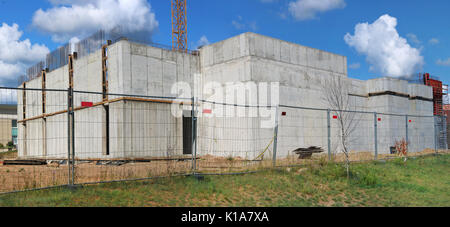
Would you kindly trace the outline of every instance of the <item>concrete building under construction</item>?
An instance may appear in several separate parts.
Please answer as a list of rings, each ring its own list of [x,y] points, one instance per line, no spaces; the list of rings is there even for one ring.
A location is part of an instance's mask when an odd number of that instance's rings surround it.
[[[73,98],[75,150],[77,158],[92,159],[119,159],[189,155],[191,153],[192,121],[188,115],[178,118],[171,115],[172,102],[160,97],[173,97],[173,85],[180,81],[199,87],[209,82],[278,82],[280,86],[278,93],[281,107],[278,112],[279,121],[277,150],[280,157],[292,155],[293,150],[303,147],[316,146],[338,150],[337,139],[339,135],[336,123],[331,121],[331,138],[333,144],[329,145],[327,133],[327,112],[322,110],[331,108],[323,100],[323,82],[329,78],[340,77],[351,88],[348,95],[355,110],[390,114],[377,116],[367,113],[359,115],[360,126],[355,129],[355,139],[350,146],[353,151],[374,151],[376,146],[380,154],[389,152],[395,141],[407,137],[410,142],[410,152],[416,152],[435,147],[434,117],[422,118],[413,116],[433,116],[433,92],[431,87],[391,78],[382,78],[365,81],[348,78],[347,57],[252,33],[245,33],[226,40],[205,46],[194,52],[181,52],[133,42],[123,39],[110,43],[88,54],[71,54],[66,64],[60,67],[44,71],[37,77],[23,83],[20,87],[26,88],[66,90],[70,87],[77,91],[84,91],[92,93],[74,92],[73,97],[67,97],[67,92],[49,91],[28,91],[18,92],[18,149],[20,158],[38,158],[55,159],[67,157],[68,143],[67,102]],[[263,117],[213,117],[202,117],[197,123],[198,155],[232,156],[253,159],[259,156],[273,140],[274,128],[260,128]],[[374,139],[374,123],[378,124],[377,143]],[[198,84],[194,85],[194,75],[200,75]],[[305,109],[294,109],[287,106],[305,107]],[[185,112],[189,112],[189,103],[185,108]],[[405,119],[404,115],[412,115]]]

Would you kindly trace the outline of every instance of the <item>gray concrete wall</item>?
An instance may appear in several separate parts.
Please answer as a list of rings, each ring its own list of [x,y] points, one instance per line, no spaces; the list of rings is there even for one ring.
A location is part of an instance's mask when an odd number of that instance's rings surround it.
[[[106,155],[105,138],[106,111],[103,106],[75,111],[75,151],[77,158],[100,159],[117,158],[167,157],[169,155],[183,155],[182,130],[182,120],[174,118],[171,114],[171,105],[145,102],[137,102],[127,101],[110,104],[110,155]],[[198,72],[199,64],[198,56],[175,52],[124,41],[119,41],[108,48],[108,67],[109,93],[130,94],[141,96],[163,96],[174,97],[171,93],[172,87],[176,82],[183,81],[192,84],[192,74]],[[19,156],[26,158],[67,158],[67,113],[53,116],[47,117],[45,123],[43,119],[32,120],[27,122],[27,126],[19,125]],[[74,61],[74,91],[102,92],[102,60],[101,49],[92,54]],[[47,73],[47,89],[67,89],[69,84],[68,65]],[[67,92],[47,92],[47,113],[53,113],[67,109]],[[42,114],[41,92],[33,91],[27,91],[27,118],[35,117]],[[102,101],[102,95],[78,92],[74,92],[74,107],[80,107],[82,102],[91,102],[96,103]],[[41,76],[26,83],[27,88],[41,88]],[[21,107],[22,95],[18,94],[19,111],[18,116],[22,116]],[[118,94],[110,97],[110,99],[121,98]],[[43,137],[45,129],[47,140]]]
[[[198,57],[190,54],[180,53],[149,46],[125,41],[121,41],[111,46],[110,59],[110,65],[115,63],[115,66],[110,66],[111,89],[111,93],[131,94],[135,95],[154,96],[162,96],[173,97],[176,95],[171,93],[172,87],[176,82],[186,82],[192,84],[192,75],[199,72],[199,61]]]
[[[329,108],[328,104],[323,100],[323,81],[340,75],[349,86],[352,96],[349,97],[353,110],[387,113],[432,115],[432,103],[430,102],[388,95],[368,98],[368,94],[389,91],[427,98],[431,98],[432,94],[431,88],[422,85],[412,84],[396,79],[387,78],[365,81],[347,78],[347,61],[346,57],[251,33],[246,33],[239,36],[201,48],[203,83],[214,81],[222,83],[238,81],[271,82],[280,82],[280,105],[297,106],[315,108]],[[289,155],[295,148],[313,146],[328,147],[327,138],[327,117],[325,111],[320,111],[282,108],[279,112],[287,112],[287,116],[280,116],[279,142],[278,151],[281,157]],[[374,114],[355,114],[355,118],[358,125],[350,137],[351,143],[349,148],[353,151],[375,152],[374,126]],[[389,147],[394,145],[395,141],[406,137],[406,120],[400,117],[390,116],[380,116],[382,120],[379,124],[378,134],[379,153],[389,153]],[[415,152],[435,146],[430,140],[411,139],[411,151]],[[336,121],[331,120],[332,150],[343,150],[339,145],[339,128]],[[423,135],[427,133],[424,125],[420,124],[417,128],[418,133]],[[216,131],[223,130],[219,122],[214,125]],[[205,136],[221,132],[204,132]],[[238,133],[242,135],[251,134],[249,128],[247,133]],[[237,118],[229,120],[237,122],[242,119]],[[249,138],[250,141],[257,138]]]
[[[333,77],[341,77],[350,88],[352,109],[371,112],[423,115],[432,115],[432,102],[389,95],[369,97],[368,93],[394,92],[426,98],[432,98],[431,88],[394,79],[386,78],[365,81],[348,78],[346,57],[252,33],[246,33],[220,42],[202,47],[199,56],[171,51],[121,40],[108,48],[108,76],[110,93],[129,94],[140,96],[162,96],[173,97],[172,88],[178,82],[187,82],[193,87],[193,74],[200,73],[201,77],[196,92],[209,82],[225,83],[230,82],[280,82],[279,94],[281,105],[328,109],[329,105],[324,100],[323,82]],[[124,101],[110,104],[110,155],[105,155],[105,109],[101,106],[75,112],[76,157],[85,158],[119,158],[164,157],[168,155],[181,155],[183,148],[182,119],[173,117],[170,111],[171,105],[145,102]],[[226,118],[220,117],[201,118],[198,131],[198,147],[200,155],[234,156],[252,160],[265,150],[273,138],[273,128],[261,128],[261,122],[269,120],[258,117],[236,117]],[[318,146],[327,149],[327,111],[281,108],[278,149],[279,157],[292,156],[292,151],[299,147]],[[30,121],[26,128],[19,124],[19,153],[21,157],[45,156],[50,157],[65,157],[67,153],[67,115],[63,114],[47,118],[45,126],[42,119]],[[88,56],[74,61],[74,80],[75,90],[102,92],[101,50]],[[406,136],[406,118],[385,115],[379,123],[378,135],[379,153],[387,153],[394,142]],[[374,151],[374,114],[360,114],[356,117],[358,125],[351,137],[350,149],[354,151]],[[416,119],[410,123],[408,132],[413,152],[435,146],[429,131],[435,128],[427,119]],[[68,69],[66,65],[47,74],[47,88],[58,89],[68,89]],[[65,110],[67,106],[67,93],[49,92],[47,96],[47,113]],[[27,118],[40,115],[42,111],[39,92],[27,94]],[[83,101],[98,103],[102,99],[101,95],[87,94],[75,94],[75,106],[80,106]],[[343,150],[339,145],[339,128],[336,121],[331,120],[332,151]],[[41,88],[40,77],[27,83],[27,87]],[[41,146],[43,138],[39,134],[44,128],[47,133],[46,145]],[[245,102],[245,97],[239,97],[235,101],[251,105],[258,104]],[[19,121],[21,116],[21,93],[18,97],[19,107]],[[209,95],[198,98],[210,99]],[[287,112],[286,116],[281,116],[281,112]]]
[[[101,133],[97,133],[92,129],[100,128],[105,124],[104,120],[101,116],[101,112],[104,111],[102,106],[92,108],[80,111],[81,114],[76,113],[76,143],[75,147],[77,158],[88,159],[122,159],[166,157],[181,156],[183,152],[182,127],[182,119],[177,119],[170,114],[171,110],[170,104],[142,102],[128,101],[123,101],[109,104],[110,112],[110,155],[106,155],[104,145],[104,138]],[[86,119],[82,119],[84,112],[89,113],[90,117]]]

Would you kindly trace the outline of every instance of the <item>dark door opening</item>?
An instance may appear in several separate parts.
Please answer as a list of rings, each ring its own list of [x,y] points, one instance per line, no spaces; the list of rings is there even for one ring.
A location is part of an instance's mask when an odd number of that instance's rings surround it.
[[[190,116],[183,116],[183,154],[186,155],[192,155],[193,153],[192,149],[193,147],[193,134],[195,135],[196,124],[194,122],[194,127],[193,124],[192,117]]]

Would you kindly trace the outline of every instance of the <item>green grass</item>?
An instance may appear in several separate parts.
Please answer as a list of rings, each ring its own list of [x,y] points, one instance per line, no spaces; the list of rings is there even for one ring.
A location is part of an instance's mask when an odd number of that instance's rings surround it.
[[[315,206],[450,206],[450,155],[441,155],[414,159],[410,159],[406,165],[398,161],[390,161],[386,163],[377,163],[353,164],[351,168],[352,172],[351,180],[347,179],[344,168],[336,164],[311,165],[301,171],[295,168],[269,171],[239,176],[209,176],[200,181],[192,177],[179,177],[140,182],[117,183],[88,186],[73,191],[66,189],[56,189],[5,195],[0,196],[0,206],[140,206],[241,206],[280,206],[284,207]]]

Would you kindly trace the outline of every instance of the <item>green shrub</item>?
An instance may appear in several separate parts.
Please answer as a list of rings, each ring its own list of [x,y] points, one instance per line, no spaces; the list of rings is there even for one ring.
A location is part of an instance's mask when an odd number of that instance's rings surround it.
[[[0,144],[0,149],[3,149],[4,147],[4,146],[1,142]]]
[[[399,166],[403,166],[407,164],[406,163],[404,159],[402,158],[396,158],[392,161],[395,165]]]
[[[9,148],[13,148],[14,146],[14,145],[13,141],[11,141],[7,143],[7,147]]]

